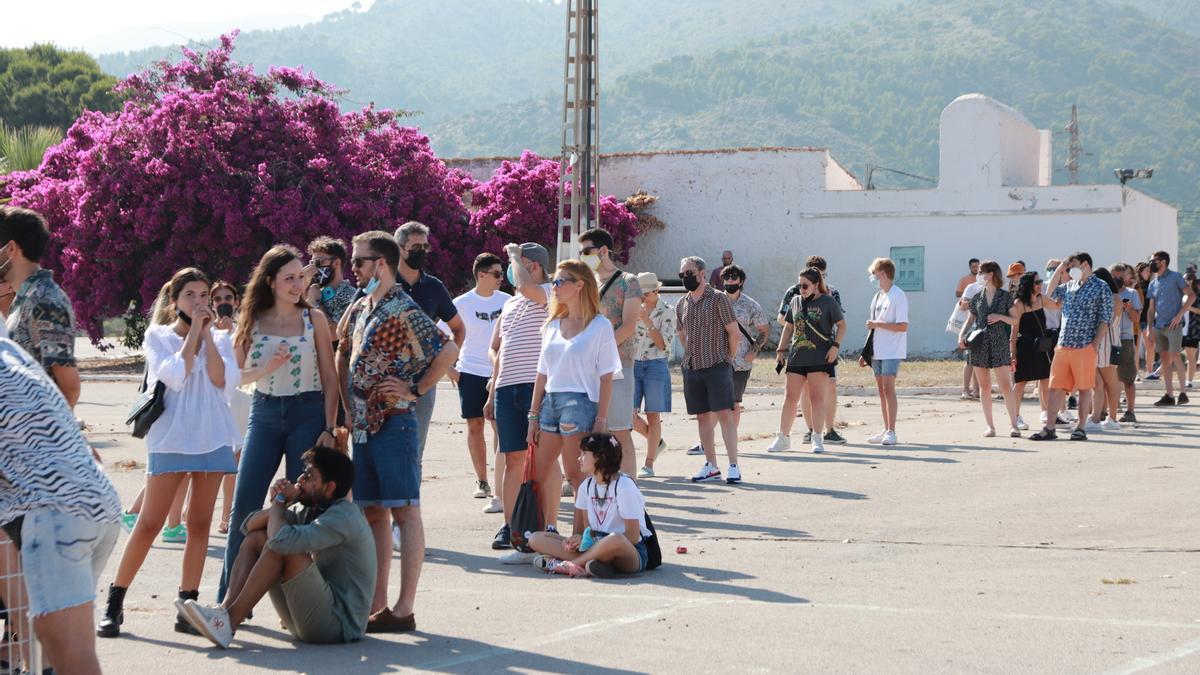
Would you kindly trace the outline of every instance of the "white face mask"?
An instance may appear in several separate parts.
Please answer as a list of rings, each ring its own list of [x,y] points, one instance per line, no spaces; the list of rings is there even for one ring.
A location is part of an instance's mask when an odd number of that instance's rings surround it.
[[[595,272],[599,270],[601,262],[599,256],[595,254],[581,255],[581,260],[591,269]]]
[[[986,285],[987,281],[986,275],[982,273],[976,275],[976,283],[982,285]]]
[[[1071,279],[1075,281],[1079,281],[1083,276],[1081,268],[1076,267],[1069,270],[1069,275]]]

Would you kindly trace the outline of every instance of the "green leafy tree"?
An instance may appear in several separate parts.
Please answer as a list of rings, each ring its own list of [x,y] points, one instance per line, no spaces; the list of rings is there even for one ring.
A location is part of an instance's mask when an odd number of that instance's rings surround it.
[[[106,112],[115,110],[120,103],[112,91],[117,79],[104,73],[93,58],[82,52],[61,50],[47,43],[26,48],[0,49],[0,120],[13,127],[42,126],[67,130],[84,109]]]

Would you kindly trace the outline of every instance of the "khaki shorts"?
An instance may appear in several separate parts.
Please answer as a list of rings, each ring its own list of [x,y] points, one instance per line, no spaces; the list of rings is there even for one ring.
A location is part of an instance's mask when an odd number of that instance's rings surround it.
[[[1121,349],[1117,371],[1118,379],[1125,384],[1134,384],[1137,376],[1137,353],[1134,340],[1130,339],[1121,340]]]
[[[1179,353],[1182,349],[1182,327],[1178,327],[1174,329],[1164,328],[1159,328],[1155,330],[1155,343],[1156,351],[1160,353]]]
[[[1068,348],[1060,346],[1056,348],[1051,370],[1050,385],[1052,389],[1070,392],[1076,390],[1083,391],[1093,389],[1095,385],[1097,368],[1097,352],[1094,346],[1090,345],[1084,348]]]
[[[277,613],[291,634],[299,640],[306,643],[325,644],[345,642],[341,625],[334,614],[335,603],[332,591],[314,562],[295,577],[272,587],[269,594]]]

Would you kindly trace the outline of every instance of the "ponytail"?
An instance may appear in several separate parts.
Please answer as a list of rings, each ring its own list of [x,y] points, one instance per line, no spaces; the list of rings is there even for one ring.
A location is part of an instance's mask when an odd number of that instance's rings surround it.
[[[169,281],[164,283],[160,291],[157,296],[150,313],[151,319],[151,325],[168,325],[174,322],[177,317],[174,309],[172,306],[171,289],[172,283]]]

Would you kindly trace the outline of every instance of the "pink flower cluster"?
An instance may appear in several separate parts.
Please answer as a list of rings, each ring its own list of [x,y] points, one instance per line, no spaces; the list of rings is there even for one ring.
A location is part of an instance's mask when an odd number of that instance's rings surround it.
[[[236,33],[221,38],[221,47],[202,54],[185,49],[179,63],[161,62],[117,85],[126,101],[122,110],[109,114],[84,112],[62,143],[49,151],[38,170],[0,177],[0,196],[44,214],[52,230],[52,246],[43,263],[53,271],[72,300],[81,326],[98,342],[103,319],[149,309],[160,286],[179,268],[193,265],[236,283],[244,283],[263,252],[280,241],[302,248],[319,234],[348,239],[371,228],[391,231],[410,219],[431,227],[431,271],[456,290],[468,283],[473,256],[485,250],[499,253],[507,241],[552,241],[556,222],[557,164],[526,153],[519,162],[505,162],[489,182],[479,185],[462,171],[448,169],[433,153],[428,139],[417,128],[401,126],[393,112],[368,108],[343,115],[334,99],[336,90],[302,69],[272,67],[265,76],[231,60]],[[613,198],[604,199],[603,218],[627,253],[636,232],[634,215]],[[480,211],[469,215],[460,197],[471,191]]]
[[[472,192],[472,205],[476,208],[470,218],[472,234],[480,239],[482,250],[500,253],[507,242],[534,241],[544,243],[551,251],[557,232],[558,218],[556,212],[558,204],[559,162],[542,158],[530,151],[525,151],[517,161],[504,161],[488,181],[477,186]],[[627,261],[637,235],[637,216],[613,196],[602,196],[601,201],[601,226],[613,235],[617,258],[623,262]]]

